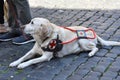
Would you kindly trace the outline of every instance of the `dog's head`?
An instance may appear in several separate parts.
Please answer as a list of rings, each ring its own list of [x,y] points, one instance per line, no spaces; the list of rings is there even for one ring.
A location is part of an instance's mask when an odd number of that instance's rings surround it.
[[[45,38],[45,36],[49,37],[51,30],[52,32],[52,27],[50,21],[44,18],[33,18],[30,23],[25,25],[24,28],[24,32],[27,34],[35,35],[44,36]]]

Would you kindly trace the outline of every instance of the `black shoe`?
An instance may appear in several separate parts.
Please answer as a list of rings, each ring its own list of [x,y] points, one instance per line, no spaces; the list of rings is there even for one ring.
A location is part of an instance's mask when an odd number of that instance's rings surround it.
[[[6,33],[0,36],[0,41],[7,41],[11,40],[16,37],[20,36],[20,34],[15,33],[11,32],[7,32],[9,33]]]
[[[24,44],[31,42],[34,42],[35,41],[32,36],[25,35],[25,36],[22,35],[13,39],[12,40],[13,44],[19,44],[17,45]]]

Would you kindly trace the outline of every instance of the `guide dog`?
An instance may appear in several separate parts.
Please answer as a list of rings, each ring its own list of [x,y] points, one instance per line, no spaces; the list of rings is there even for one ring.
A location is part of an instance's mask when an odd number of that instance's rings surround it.
[[[99,43],[98,42],[102,45],[111,46],[119,46],[120,44],[120,42],[110,41],[108,41],[104,40],[97,35],[94,31],[90,29],[92,35],[90,37],[88,34],[89,38],[87,37],[87,32],[84,32],[88,30],[89,32],[89,28],[86,28],[81,26],[65,27],[61,27],[56,25],[52,23],[48,20],[44,18],[33,18],[30,23],[23,26],[22,28],[26,34],[31,34],[35,40],[36,42],[34,46],[29,52],[19,59],[13,62],[8,66],[12,67],[17,66],[17,68],[21,69],[33,64],[35,64],[37,63],[51,60],[54,56],[61,57],[71,54],[80,53],[82,51],[91,51],[88,54],[89,57],[93,56],[98,50],[99,49],[95,46]],[[83,31],[82,36],[83,37],[78,38],[79,36],[79,31],[77,34],[76,30]],[[29,60],[28,59],[32,58],[32,57],[37,54],[41,55],[40,57]],[[85,33],[86,35],[84,35]],[[26,61],[27,60],[29,61]],[[24,62],[25,61],[27,62]]]

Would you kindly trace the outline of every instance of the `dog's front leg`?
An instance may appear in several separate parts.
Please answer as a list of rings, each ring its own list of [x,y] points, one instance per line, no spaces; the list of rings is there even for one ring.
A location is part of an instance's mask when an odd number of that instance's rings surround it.
[[[9,66],[12,67],[19,65],[20,63],[30,58],[34,55],[33,51],[32,50],[30,51],[22,57],[15,61],[10,64]]]
[[[32,49],[22,57],[15,61],[10,64],[9,66],[12,67],[19,65],[20,63],[32,57],[36,54],[36,50],[38,47],[37,46],[37,42]]]
[[[53,57],[53,53],[51,52],[47,52],[43,53],[43,55],[41,57],[30,60],[26,62],[24,62],[20,64],[19,64],[17,68],[21,69],[33,64],[35,64],[41,62],[48,61]]]

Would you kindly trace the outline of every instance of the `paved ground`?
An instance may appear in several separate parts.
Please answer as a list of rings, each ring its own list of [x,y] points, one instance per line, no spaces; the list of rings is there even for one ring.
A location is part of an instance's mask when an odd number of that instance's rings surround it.
[[[94,56],[90,58],[88,56],[88,52],[83,52],[77,55],[70,55],[63,58],[55,58],[53,59],[49,62],[39,63],[26,68],[21,70],[16,69],[16,67],[12,68],[9,68],[8,65],[13,61],[24,55],[25,53],[31,49],[34,44],[35,43],[31,43],[24,45],[20,45],[22,46],[13,45],[10,40],[9,42],[0,42],[0,80],[120,80],[120,47],[108,47],[104,46],[102,47],[98,45],[99,49],[99,52]],[[37,5],[38,3],[38,7],[36,6],[37,7],[32,6],[32,0],[30,0],[31,8],[32,13],[33,17],[42,17],[47,18],[52,22],[58,25],[64,26],[77,25],[82,25],[86,27],[90,27],[94,28],[97,33],[103,38],[107,40],[111,40],[120,41],[120,11],[119,9],[109,10],[100,10],[96,9],[92,10],[88,9],[60,9],[54,8],[48,9],[50,8],[44,8],[39,6],[40,2],[35,4]]]

